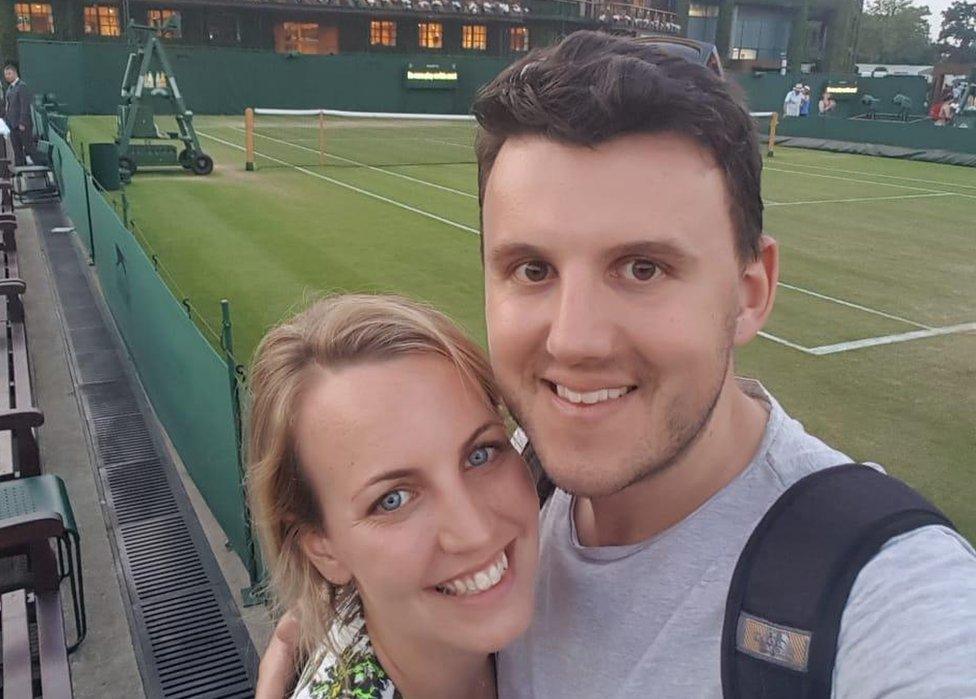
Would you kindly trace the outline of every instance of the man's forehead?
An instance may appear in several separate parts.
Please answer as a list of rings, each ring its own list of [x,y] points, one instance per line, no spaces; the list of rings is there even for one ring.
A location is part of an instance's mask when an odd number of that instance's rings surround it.
[[[625,135],[592,147],[562,144],[539,136],[523,136],[506,141],[498,155],[487,184],[483,212],[486,258],[500,248],[520,244],[569,244],[608,248],[640,242],[679,241],[701,228],[703,220],[724,228],[729,221],[724,179],[710,154],[688,137],[670,133]]]

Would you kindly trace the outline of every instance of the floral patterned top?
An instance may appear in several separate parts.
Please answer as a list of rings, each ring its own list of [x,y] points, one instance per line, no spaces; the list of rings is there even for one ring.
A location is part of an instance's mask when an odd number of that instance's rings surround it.
[[[332,636],[340,641],[334,645],[344,649],[339,657],[325,647],[306,668],[298,683],[292,699],[403,699],[378,660],[365,630],[365,624],[361,616],[347,627]]]

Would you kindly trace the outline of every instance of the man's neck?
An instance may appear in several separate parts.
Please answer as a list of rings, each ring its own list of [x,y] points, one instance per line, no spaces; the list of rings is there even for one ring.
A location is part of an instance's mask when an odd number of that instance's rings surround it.
[[[460,651],[439,645],[435,647],[401,636],[393,629],[380,624],[371,624],[367,617],[367,630],[375,653],[379,661],[404,699],[453,699],[460,696],[476,699],[495,699],[496,695],[494,666],[491,655]]]
[[[634,544],[656,535],[686,518],[745,470],[757,452],[765,430],[768,414],[761,402],[745,393],[730,373],[710,419],[693,445],[676,462],[617,493],[599,498],[577,498],[574,515],[580,542],[586,546],[602,546]]]

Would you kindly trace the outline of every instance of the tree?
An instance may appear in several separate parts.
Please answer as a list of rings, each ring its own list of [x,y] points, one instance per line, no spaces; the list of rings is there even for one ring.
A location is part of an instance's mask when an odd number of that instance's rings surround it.
[[[868,63],[928,64],[933,62],[936,52],[929,38],[930,26],[927,17],[932,14],[927,6],[914,6],[911,0],[873,0],[862,17],[857,48],[857,61]],[[966,4],[970,0],[959,0],[956,4]]]
[[[942,13],[943,18],[940,33],[938,38],[940,50],[944,60],[959,63],[976,62],[976,4],[969,0],[957,0]]]

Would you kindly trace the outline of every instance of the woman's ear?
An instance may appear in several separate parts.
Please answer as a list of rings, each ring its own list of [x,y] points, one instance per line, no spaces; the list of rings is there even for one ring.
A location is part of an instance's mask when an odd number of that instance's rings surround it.
[[[336,586],[344,586],[352,580],[352,574],[336,554],[332,541],[322,532],[316,529],[306,529],[298,536],[302,550],[323,577]]]

